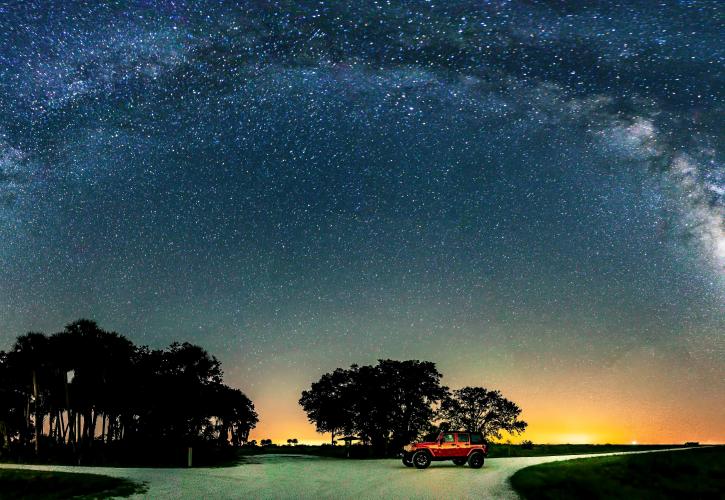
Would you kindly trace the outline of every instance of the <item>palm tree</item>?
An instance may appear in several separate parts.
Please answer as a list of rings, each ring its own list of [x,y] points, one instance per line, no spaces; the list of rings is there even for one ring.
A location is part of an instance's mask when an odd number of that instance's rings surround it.
[[[40,437],[42,433],[44,417],[44,397],[42,393],[43,385],[47,376],[49,360],[48,354],[48,338],[42,333],[31,332],[17,338],[14,346],[10,354],[11,364],[15,368],[21,387],[26,395],[26,409],[25,413],[27,421],[25,436],[27,437],[29,429],[34,428],[34,448],[37,455],[40,450]]]
[[[245,443],[259,419],[252,402],[242,391],[223,385],[220,362],[201,347],[187,343],[175,343],[163,350],[152,350],[147,347],[138,347],[121,335],[103,330],[92,320],[79,320],[66,326],[64,330],[49,337],[41,333],[29,333],[18,338],[10,353],[0,352],[0,450],[16,442],[21,449],[32,444],[39,454],[46,429],[49,440],[58,446],[71,448],[76,454],[99,443],[107,445],[115,440],[142,446],[161,441],[190,444],[200,441],[225,446]]]

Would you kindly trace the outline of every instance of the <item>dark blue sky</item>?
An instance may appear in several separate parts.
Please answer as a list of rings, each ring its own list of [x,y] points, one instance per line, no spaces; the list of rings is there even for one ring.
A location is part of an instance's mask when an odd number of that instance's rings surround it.
[[[277,410],[299,428],[295,394],[325,370],[382,357],[431,359],[455,382],[496,385],[516,395],[525,409],[553,384],[572,385],[579,397],[610,384],[606,398],[626,407],[629,393],[617,390],[605,371],[635,366],[643,394],[651,393],[655,379],[671,389],[653,402],[663,422],[672,417],[668,406],[686,393],[681,376],[712,391],[689,401],[702,416],[702,439],[714,438],[712,421],[722,424],[725,312],[725,173],[722,162],[723,32],[720,2],[575,2],[390,1],[384,2],[257,2],[0,2],[0,303],[0,349],[28,330],[54,331],[81,315],[153,347],[184,339],[202,344],[220,357],[231,380],[257,400],[263,418]],[[557,420],[536,406],[531,426]],[[275,404],[265,399],[270,386],[290,401]]]

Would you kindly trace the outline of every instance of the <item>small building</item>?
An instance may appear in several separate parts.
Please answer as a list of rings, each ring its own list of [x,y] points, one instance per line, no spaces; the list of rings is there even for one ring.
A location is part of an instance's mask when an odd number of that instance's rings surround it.
[[[353,441],[362,441],[362,438],[355,436],[350,435],[340,438],[344,441],[346,450],[346,457],[349,458],[350,456],[350,448],[352,444]]]

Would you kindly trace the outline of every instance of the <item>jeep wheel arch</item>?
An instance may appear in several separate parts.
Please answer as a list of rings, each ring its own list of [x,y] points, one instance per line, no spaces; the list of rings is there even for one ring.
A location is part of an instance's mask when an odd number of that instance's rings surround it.
[[[480,451],[474,451],[469,455],[468,459],[468,463],[469,467],[476,469],[481,468],[484,463],[484,454]]]
[[[427,468],[430,464],[432,459],[431,454],[426,450],[419,450],[414,453],[412,457],[412,461],[414,466],[418,469],[423,469]]]

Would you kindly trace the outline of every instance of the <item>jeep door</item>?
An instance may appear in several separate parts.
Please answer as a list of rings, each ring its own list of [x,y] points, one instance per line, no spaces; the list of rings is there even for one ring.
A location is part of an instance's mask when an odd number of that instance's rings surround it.
[[[457,439],[456,456],[467,456],[471,449],[470,437],[469,433],[457,433]]]
[[[455,440],[455,433],[445,433],[442,435],[442,439],[439,446],[439,452],[438,456],[443,457],[452,457],[457,456],[456,451],[458,446]]]

